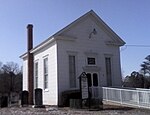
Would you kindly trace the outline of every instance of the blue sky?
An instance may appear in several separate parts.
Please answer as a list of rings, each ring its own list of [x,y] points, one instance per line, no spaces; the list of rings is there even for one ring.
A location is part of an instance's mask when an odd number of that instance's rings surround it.
[[[27,51],[27,43],[26,38],[27,40],[26,26],[30,23],[34,25],[34,46],[38,44],[73,21],[92,9],[102,18],[104,22],[118,34],[126,43],[126,45],[150,45],[150,10],[149,3],[150,5],[150,0],[0,0],[0,61],[4,63],[11,61],[17,62],[22,66],[22,60],[18,57],[22,54]],[[137,71],[140,69],[140,65],[146,56],[149,55],[150,47],[127,47],[121,47],[121,54],[122,72],[124,76],[131,73],[133,70]]]

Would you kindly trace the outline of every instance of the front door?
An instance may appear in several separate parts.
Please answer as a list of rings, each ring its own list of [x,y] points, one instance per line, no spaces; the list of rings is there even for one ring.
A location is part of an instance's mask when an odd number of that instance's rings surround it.
[[[87,72],[89,73],[85,73],[87,74],[89,87],[91,97],[94,98],[98,98],[99,94],[98,96],[98,88],[99,84],[98,73],[94,72]]]

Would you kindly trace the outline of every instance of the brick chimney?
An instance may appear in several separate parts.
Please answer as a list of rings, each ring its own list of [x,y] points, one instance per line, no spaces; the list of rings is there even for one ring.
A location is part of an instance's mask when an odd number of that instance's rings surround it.
[[[28,103],[31,105],[33,105],[33,92],[34,84],[33,69],[33,55],[34,54],[30,53],[30,51],[33,47],[33,25],[32,24],[28,24],[27,29],[27,45],[28,43],[27,47],[28,59],[28,87],[29,95],[28,100],[29,98]]]

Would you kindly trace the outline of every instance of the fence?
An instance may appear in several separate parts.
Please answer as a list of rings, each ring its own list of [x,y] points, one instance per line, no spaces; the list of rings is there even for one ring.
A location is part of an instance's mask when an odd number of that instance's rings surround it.
[[[106,87],[101,88],[103,89],[103,101],[104,101],[114,102],[120,104],[129,105],[133,106],[138,107],[150,108],[150,90],[148,89],[139,89],[141,88],[133,89],[126,89],[116,88]]]

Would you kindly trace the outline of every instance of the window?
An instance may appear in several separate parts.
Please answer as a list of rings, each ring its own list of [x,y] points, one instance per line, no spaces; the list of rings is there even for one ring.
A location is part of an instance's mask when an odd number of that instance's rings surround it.
[[[111,79],[112,75],[111,64],[111,58],[110,57],[106,57],[105,59],[106,71],[107,82],[107,86],[112,86],[112,77]]]
[[[88,81],[88,83],[89,87],[94,86],[98,86],[98,74],[96,73],[87,73]]]
[[[93,86],[92,85],[91,74],[89,73],[87,73],[88,83],[89,87]]]
[[[34,67],[34,73],[35,83],[34,81],[35,85],[35,88],[38,88],[38,62],[35,62]]]
[[[97,61],[98,57],[98,53],[94,52],[90,52],[92,51],[88,52],[85,52],[86,66],[97,66],[98,64],[98,59]]]
[[[69,55],[69,78],[70,84],[70,88],[75,88],[76,86],[76,70],[75,57],[74,55]]]
[[[44,89],[47,89],[48,87],[48,58],[45,58],[44,61]]]
[[[95,65],[96,63],[95,58],[91,57],[88,57],[87,60],[88,65]]]
[[[93,86],[98,86],[98,77],[97,73],[93,73]]]

